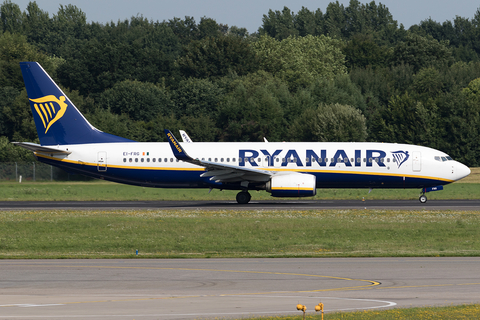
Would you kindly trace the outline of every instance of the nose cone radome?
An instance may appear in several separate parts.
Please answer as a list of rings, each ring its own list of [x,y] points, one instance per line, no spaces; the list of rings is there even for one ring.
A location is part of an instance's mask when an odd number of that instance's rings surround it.
[[[459,180],[464,178],[467,176],[471,173],[471,170],[465,165],[459,162],[457,162],[455,166],[455,180]]]

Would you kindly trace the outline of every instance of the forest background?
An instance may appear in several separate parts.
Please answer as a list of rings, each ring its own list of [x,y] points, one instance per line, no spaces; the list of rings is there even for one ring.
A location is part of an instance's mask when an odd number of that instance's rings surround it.
[[[395,20],[385,5],[351,0],[348,6],[331,1],[325,12],[303,8],[297,13],[287,9],[265,12],[259,31],[250,35],[245,28],[220,24],[207,16],[197,22],[191,17],[175,18],[165,21],[149,21],[142,16],[106,24],[87,22],[85,12],[73,5],[61,6],[56,14],[51,15],[31,1],[23,13],[17,4],[6,0],[0,6],[0,162],[33,161],[31,153],[12,145],[12,141],[39,142],[19,66],[19,61],[38,61],[93,125],[103,131],[138,141],[165,141],[164,128],[172,130],[185,129],[194,141],[263,141],[264,136],[270,141],[374,141],[418,144],[442,150],[469,166],[480,166],[480,7],[470,18],[458,17],[442,23],[426,19],[407,29]]]

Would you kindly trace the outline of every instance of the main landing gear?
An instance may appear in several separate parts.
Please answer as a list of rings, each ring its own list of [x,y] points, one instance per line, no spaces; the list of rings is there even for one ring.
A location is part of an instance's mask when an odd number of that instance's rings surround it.
[[[236,196],[236,200],[238,204],[246,204],[251,200],[251,196],[249,192],[247,191],[240,191]]]

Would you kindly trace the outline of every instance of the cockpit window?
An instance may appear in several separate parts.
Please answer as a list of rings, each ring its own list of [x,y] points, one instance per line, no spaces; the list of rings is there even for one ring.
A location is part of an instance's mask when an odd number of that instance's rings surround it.
[[[453,159],[449,156],[436,156],[433,158],[437,161],[443,162],[448,161],[453,161]]]

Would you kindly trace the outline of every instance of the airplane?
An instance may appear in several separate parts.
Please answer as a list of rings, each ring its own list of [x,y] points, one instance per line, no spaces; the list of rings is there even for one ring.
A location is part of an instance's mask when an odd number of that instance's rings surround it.
[[[180,143],[169,129],[164,131],[168,142],[139,142],[106,133],[92,126],[57,85],[37,62],[19,62],[22,72],[40,143],[14,142],[15,144],[32,151],[39,161],[73,172],[100,179],[132,185],[161,188],[202,188],[228,190],[239,190],[235,200],[240,204],[247,204],[251,199],[250,190],[265,190],[275,197],[310,197],[316,195],[317,189],[328,188],[416,188],[422,190],[419,199],[422,204],[427,201],[426,192],[442,190],[445,185],[461,179],[470,174],[470,169],[441,151],[422,146],[403,144],[363,142],[280,142],[253,142],[193,142],[182,134],[186,142]]]

